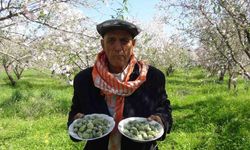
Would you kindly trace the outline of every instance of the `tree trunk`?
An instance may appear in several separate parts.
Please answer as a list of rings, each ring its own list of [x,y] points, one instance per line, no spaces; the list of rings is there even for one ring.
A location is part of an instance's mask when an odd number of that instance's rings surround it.
[[[250,73],[246,72],[245,73],[244,71],[243,76],[245,79],[246,80],[250,80]]]
[[[87,62],[87,67],[90,67],[89,61],[89,57],[86,53],[86,62],[87,60],[86,64]]]
[[[229,91],[231,88],[232,76],[233,78],[232,68],[233,68],[231,63],[229,61],[228,63],[228,67],[227,68],[229,77],[228,82],[228,87]]]
[[[7,75],[10,82],[12,86],[15,86],[16,85],[16,81],[14,79],[11,75],[8,69],[8,66],[4,64],[3,65],[3,66]]]
[[[20,79],[22,74],[24,70],[23,68],[22,68],[18,65],[16,65],[13,70],[18,80]]]
[[[167,76],[171,75],[174,71],[173,66],[170,64],[168,68],[166,70],[166,76]]]
[[[222,81],[220,82],[224,81],[224,77],[226,72],[226,69],[222,69],[219,75],[219,81]]]
[[[231,88],[232,75],[229,73],[228,86],[229,91]]]

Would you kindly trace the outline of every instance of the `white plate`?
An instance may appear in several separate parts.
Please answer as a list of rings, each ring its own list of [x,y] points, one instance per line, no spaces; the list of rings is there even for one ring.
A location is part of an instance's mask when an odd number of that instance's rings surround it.
[[[105,136],[110,133],[113,129],[115,125],[115,122],[113,118],[105,114],[89,114],[91,115],[86,115],[83,117],[90,116],[97,116],[103,118],[109,122],[109,128],[108,132],[99,137],[87,139],[83,139],[80,137],[79,137],[77,133],[75,133],[73,129],[74,129],[74,124],[78,121],[76,120],[81,120],[82,118],[74,120],[70,125],[68,129],[68,133],[74,138],[80,140],[93,140],[101,138]]]
[[[139,142],[147,142],[156,140],[162,136],[164,132],[164,129],[162,125],[155,121],[154,120],[150,121],[146,118],[140,117],[132,117],[124,119],[123,120],[119,122],[118,127],[118,129],[122,135],[123,134],[126,137],[134,141]],[[147,121],[151,124],[158,124],[160,127],[160,129],[156,137],[152,139],[148,140],[140,140],[133,138],[130,137],[125,134],[124,134],[123,130],[124,132],[124,124],[125,126],[128,122],[133,121],[135,120],[138,121]]]

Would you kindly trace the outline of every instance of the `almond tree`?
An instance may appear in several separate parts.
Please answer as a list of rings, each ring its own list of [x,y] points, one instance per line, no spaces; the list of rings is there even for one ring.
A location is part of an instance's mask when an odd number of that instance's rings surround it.
[[[66,1],[52,1],[54,0],[44,1],[41,0],[37,1],[12,1],[10,0],[4,1],[0,0],[0,58],[1,62],[5,62],[5,66],[10,66],[15,64],[15,67],[8,67],[8,71],[13,70],[16,74],[18,79],[21,77],[22,67],[27,61],[18,58],[21,56],[25,58],[32,58],[32,61],[27,62],[33,62],[32,66],[42,65],[34,61],[33,54],[39,54],[39,52],[34,52],[39,49],[36,46],[46,38],[53,39],[54,37],[55,41],[58,37],[63,37],[63,39],[70,39],[70,37],[75,37],[74,39],[81,37],[88,38],[92,38],[96,39],[96,37],[92,37],[88,34],[85,35],[83,31],[89,23],[82,24],[88,17],[81,15],[80,11],[81,7],[87,7],[91,8],[95,6],[94,3],[99,2],[104,3],[101,1],[82,1],[78,0]],[[22,53],[25,48],[25,53],[22,55],[16,55],[12,52],[17,52]],[[53,34],[58,36],[52,36]],[[67,34],[67,37],[63,36]],[[49,49],[43,49],[45,51]]]
[[[11,84],[11,85],[15,85],[16,83],[15,79],[19,80],[25,68],[28,67],[29,61],[29,60],[31,57],[31,55],[29,55],[29,48],[23,44],[21,43],[24,43],[24,39],[20,39],[20,38],[16,36],[17,37],[11,37],[13,38],[15,42],[13,42],[10,40],[2,40],[0,43],[0,62],[4,69],[6,73]],[[16,77],[12,77],[14,76],[10,73],[13,72]]]
[[[249,8],[250,2],[246,0],[242,0],[238,1],[234,0],[227,1],[223,0],[210,1],[200,0],[166,1],[162,0],[160,7],[163,12],[167,12],[168,14],[172,11],[175,16],[172,17],[180,22],[175,21],[175,25],[179,25],[179,29],[183,30],[183,34],[188,35],[189,38],[196,39],[196,41],[199,41],[199,51],[200,58],[204,58],[203,62],[206,62],[206,68],[210,68],[209,72],[210,71],[214,72],[219,70],[223,74],[220,74],[224,77],[225,67],[229,75],[229,89],[230,87],[232,78],[234,78],[239,74],[246,76],[250,79],[249,68],[249,64],[250,56],[249,58],[250,49],[249,30],[250,24],[249,19]],[[207,60],[211,60],[214,56],[216,61],[205,61]]]
[[[142,32],[140,34],[137,39],[137,46],[136,53],[139,59],[146,60],[152,65],[166,69],[170,67],[174,68],[181,67],[185,66],[191,58],[191,57],[186,49],[184,49],[180,38],[177,36],[168,37],[167,34],[164,29],[164,23],[160,18],[156,18],[155,17],[154,22],[146,23],[139,22],[138,25],[142,28]]]

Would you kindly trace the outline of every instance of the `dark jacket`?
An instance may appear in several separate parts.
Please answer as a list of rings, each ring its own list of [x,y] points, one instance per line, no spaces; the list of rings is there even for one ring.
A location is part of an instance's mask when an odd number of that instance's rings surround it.
[[[149,65],[149,69],[146,77],[146,81],[131,95],[125,98],[124,110],[123,114],[124,118],[131,117],[148,117],[153,114],[156,114],[160,116],[164,124],[164,133],[160,140],[164,140],[167,132],[169,134],[172,124],[172,118],[171,111],[170,102],[167,98],[165,87],[165,77],[163,73],[159,70]],[[75,76],[74,83],[74,95],[72,100],[72,104],[68,119],[68,126],[73,122],[73,118],[75,114],[80,113],[86,114],[99,113],[110,115],[107,105],[104,99],[104,95],[100,95],[100,89],[96,88],[94,85],[92,77],[92,67],[84,70],[80,72]],[[122,136],[121,145],[121,150],[150,150],[156,143],[156,141],[153,142],[141,143],[134,142],[126,137]],[[108,141],[109,135],[94,141],[88,141],[85,146],[84,150],[107,150],[108,145]],[[137,64],[130,76],[130,80],[135,80],[139,74],[139,69]],[[71,137],[72,141],[78,141],[76,140]]]

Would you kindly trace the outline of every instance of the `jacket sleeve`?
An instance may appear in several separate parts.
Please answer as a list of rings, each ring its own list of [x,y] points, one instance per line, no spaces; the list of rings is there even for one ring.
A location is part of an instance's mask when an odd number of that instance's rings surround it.
[[[172,110],[169,99],[168,98],[165,88],[165,78],[164,74],[160,71],[159,71],[157,76],[154,76],[158,78],[154,80],[157,82],[154,82],[157,90],[157,96],[158,96],[157,100],[156,111],[155,115],[158,115],[161,119],[164,125],[164,133],[161,139],[159,140],[164,140],[166,136],[166,133],[170,133],[170,132],[172,125],[173,121],[172,120]]]
[[[69,127],[69,126],[74,120],[74,116],[78,113],[82,113],[84,114],[82,107],[83,105],[83,100],[79,97],[82,97],[82,92],[79,91],[81,91],[83,87],[80,87],[84,84],[82,84],[84,77],[80,73],[76,75],[74,79],[74,85],[73,83],[74,91],[72,100],[72,104],[69,112],[68,117],[67,127]],[[74,138],[70,136],[71,139],[76,142],[80,140],[74,139]]]

